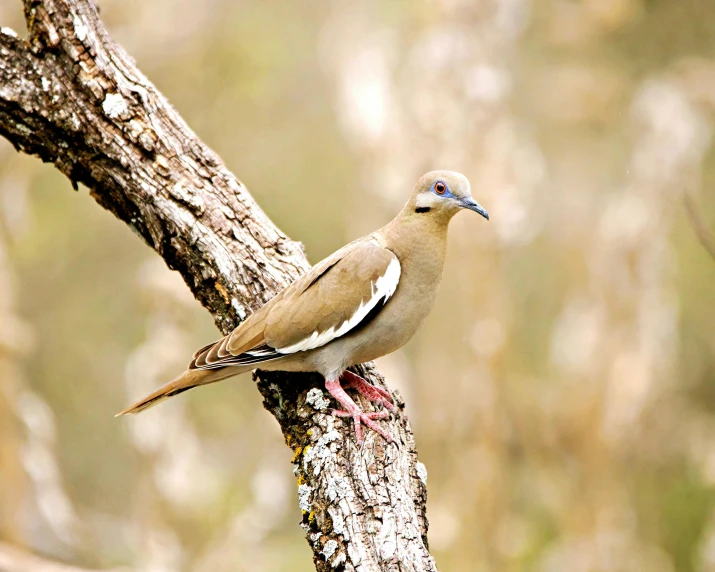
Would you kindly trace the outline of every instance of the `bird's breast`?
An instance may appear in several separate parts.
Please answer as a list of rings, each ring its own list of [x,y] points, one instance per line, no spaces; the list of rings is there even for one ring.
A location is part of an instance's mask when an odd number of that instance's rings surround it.
[[[421,260],[408,256],[401,256],[397,253],[401,263],[401,272],[399,284],[395,292],[382,309],[376,313],[370,322],[365,324],[358,330],[346,337],[335,349],[345,354],[347,366],[370,361],[390,353],[402,347],[411,339],[433,307],[441,278],[444,255],[438,250],[433,250],[428,257]]]

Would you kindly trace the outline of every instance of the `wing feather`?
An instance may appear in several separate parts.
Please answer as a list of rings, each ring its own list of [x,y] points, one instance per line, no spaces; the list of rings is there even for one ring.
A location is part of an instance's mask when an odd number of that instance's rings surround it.
[[[190,365],[191,369],[214,369],[231,366],[255,365],[293,353],[315,349],[347,334],[364,320],[378,312],[394,293],[399,283],[401,267],[396,255],[373,239],[362,239],[348,245],[315,266],[307,273],[250,316],[229,335],[199,350]]]

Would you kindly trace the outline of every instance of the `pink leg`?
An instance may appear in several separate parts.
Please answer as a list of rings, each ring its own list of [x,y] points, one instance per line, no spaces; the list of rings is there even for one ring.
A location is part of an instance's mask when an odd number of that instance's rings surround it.
[[[395,442],[390,434],[379,426],[374,420],[377,419],[383,419],[389,416],[389,412],[371,413],[363,412],[344,390],[341,385],[339,379],[331,380],[326,379],[325,384],[326,388],[329,392],[346,410],[333,410],[333,415],[341,417],[352,417],[355,425],[355,431],[358,444],[363,443],[361,424],[364,424],[371,429],[379,434],[389,442]]]
[[[356,390],[367,399],[373,402],[383,405],[386,409],[390,410],[394,409],[390,392],[373,385],[360,376],[345,370],[341,376],[343,383],[343,388],[348,389],[352,388]]]

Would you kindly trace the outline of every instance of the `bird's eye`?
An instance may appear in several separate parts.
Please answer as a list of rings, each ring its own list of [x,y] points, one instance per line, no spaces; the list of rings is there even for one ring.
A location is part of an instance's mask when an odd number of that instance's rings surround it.
[[[446,186],[443,182],[439,182],[437,183],[436,183],[434,188],[436,193],[440,195],[443,195],[446,191]]]

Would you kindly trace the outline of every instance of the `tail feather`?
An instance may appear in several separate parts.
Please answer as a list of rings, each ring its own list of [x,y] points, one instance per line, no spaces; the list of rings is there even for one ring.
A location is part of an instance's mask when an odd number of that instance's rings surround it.
[[[199,369],[187,370],[146,397],[129,407],[116,414],[116,417],[128,414],[137,414],[171,397],[200,385],[216,382],[238,373],[227,368],[219,370],[207,370]]]

